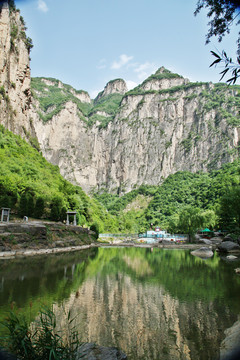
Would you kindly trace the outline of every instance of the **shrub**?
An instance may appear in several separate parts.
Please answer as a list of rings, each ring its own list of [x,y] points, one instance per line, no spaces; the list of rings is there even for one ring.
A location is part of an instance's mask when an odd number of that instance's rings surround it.
[[[7,329],[7,334],[1,340],[0,345],[10,353],[16,355],[19,360],[68,360],[75,359],[75,351],[79,343],[77,333],[73,325],[72,324],[74,319],[70,319],[70,311],[68,314],[68,329],[69,331],[67,340],[64,341],[61,333],[57,332],[56,327],[57,324],[56,317],[52,310],[45,308],[43,308],[40,312],[39,320],[37,324],[36,321],[33,326],[29,326],[26,318],[22,315],[16,315],[14,312],[10,312],[6,320],[1,324]]]
[[[96,234],[96,240],[99,236],[99,224],[95,222],[96,223],[94,223],[90,226],[90,230],[94,231]]]

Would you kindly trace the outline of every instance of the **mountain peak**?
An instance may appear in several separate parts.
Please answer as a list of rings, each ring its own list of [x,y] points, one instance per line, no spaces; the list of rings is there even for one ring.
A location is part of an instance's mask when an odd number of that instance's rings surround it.
[[[103,97],[113,94],[118,94],[123,95],[128,91],[126,83],[123,79],[119,78],[116,79],[112,80],[111,80],[107,83],[102,92],[100,92],[95,100],[98,100]]]

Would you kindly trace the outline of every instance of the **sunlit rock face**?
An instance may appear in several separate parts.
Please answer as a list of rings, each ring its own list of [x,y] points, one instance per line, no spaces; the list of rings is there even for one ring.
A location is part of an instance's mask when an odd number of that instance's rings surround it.
[[[108,275],[104,278],[100,275],[95,278],[89,278],[83,284],[76,294],[72,294],[70,298],[64,305],[66,315],[70,309],[72,318],[76,316],[80,338],[84,342],[94,342],[106,346],[116,346],[123,350],[130,359],[159,359],[160,355],[169,360],[176,359],[188,360],[218,358],[219,353],[218,349],[222,334],[218,330],[229,315],[225,314],[221,320],[216,312],[213,304],[205,304],[201,302],[189,303],[180,302],[174,298],[162,287],[154,284],[144,283],[136,285],[129,276],[124,276],[119,273],[115,276]],[[54,310],[59,320],[62,315],[62,309],[55,305]],[[66,329],[66,318],[62,317],[60,325],[61,329]]]
[[[181,170],[196,171],[206,171],[219,168],[222,164],[238,158],[240,132],[239,127],[239,90],[235,87],[228,87],[220,84],[202,83],[191,83],[178,74],[174,74],[162,67],[136,88],[128,92],[126,84],[122,79],[111,80],[93,102],[84,90],[78,91],[58,80],[42,78],[44,85],[43,93],[38,89],[30,90],[29,43],[26,37],[24,21],[19,12],[10,8],[7,2],[2,2],[0,6],[0,123],[13,132],[26,138],[36,147],[40,144],[40,149],[47,160],[60,167],[61,174],[73,183],[82,186],[85,191],[98,190],[105,190],[115,193],[123,194],[142,184],[157,185],[169,175]],[[61,103],[50,102],[44,110],[41,106],[39,96],[47,99],[53,86],[66,95]]]
[[[19,12],[11,9],[7,1],[0,3],[0,82],[1,91],[0,98],[0,123],[2,124],[8,129],[24,137],[28,137],[35,136],[34,126],[31,120],[30,108],[31,104],[30,76],[29,55],[29,50],[25,33],[25,27],[24,22]]]
[[[232,119],[238,117],[238,112],[234,102],[238,95],[237,91],[231,88],[222,90],[212,84],[192,84],[180,77],[175,79],[147,80],[136,94],[130,92],[125,95],[114,118],[104,128],[98,120],[89,127],[81,118],[76,105],[68,102],[61,111],[45,124],[36,119],[34,123],[43,154],[51,162],[58,165],[63,176],[73,182],[80,185],[87,191],[105,189],[109,191],[123,193],[143,184],[149,184],[156,185],[169,175],[178,171],[186,170],[195,172],[200,170],[205,171],[220,167],[223,163],[232,161],[238,157],[237,152],[239,141],[240,132]],[[210,101],[214,96],[223,98],[220,106]],[[108,118],[109,114],[97,112],[103,117]]]

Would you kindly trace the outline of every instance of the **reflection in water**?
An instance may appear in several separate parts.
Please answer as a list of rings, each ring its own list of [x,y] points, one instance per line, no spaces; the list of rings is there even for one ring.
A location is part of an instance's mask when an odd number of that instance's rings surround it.
[[[29,299],[34,299],[35,316],[39,308],[36,304],[39,297],[50,305],[54,303],[54,310],[60,322],[59,326],[64,329],[67,321],[63,314],[62,302],[67,314],[70,309],[73,317],[77,315],[78,329],[81,341],[86,342],[91,341],[107,346],[117,346],[127,353],[129,359],[214,359],[219,357],[219,346],[224,336],[224,330],[232,325],[240,312],[239,296],[240,292],[240,278],[233,275],[234,264],[222,261],[217,255],[205,261],[190,255],[188,251],[178,250],[119,248],[101,248],[91,253],[83,252],[55,257],[46,257],[34,265],[30,262],[25,263],[25,271],[19,272],[19,264],[7,263],[15,270],[16,278],[1,272],[5,277],[1,283],[0,306],[6,311],[8,299],[18,302],[19,306],[27,308]],[[17,300],[16,285],[19,292],[27,291],[26,296],[20,295],[21,301]],[[41,267],[40,273],[26,271],[34,267]]]

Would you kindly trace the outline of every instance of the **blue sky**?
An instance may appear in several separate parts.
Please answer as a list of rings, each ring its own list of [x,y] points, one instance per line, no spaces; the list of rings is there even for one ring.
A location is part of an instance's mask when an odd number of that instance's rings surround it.
[[[220,44],[213,38],[210,44],[205,45],[205,36],[207,32],[207,22],[206,11],[202,11],[196,18],[193,14],[198,0],[69,0],[15,0],[16,5],[20,10],[28,28],[27,35],[32,38],[34,46],[31,52],[31,76],[55,77],[77,89],[87,90],[93,99],[104,87],[108,81],[117,78],[123,78],[131,88],[142,82],[148,76],[162,66],[187,78],[191,81],[207,81],[218,82],[220,68],[209,68],[209,64],[214,60],[209,51],[224,50],[234,58],[236,49],[237,27],[233,24],[231,33]]]

